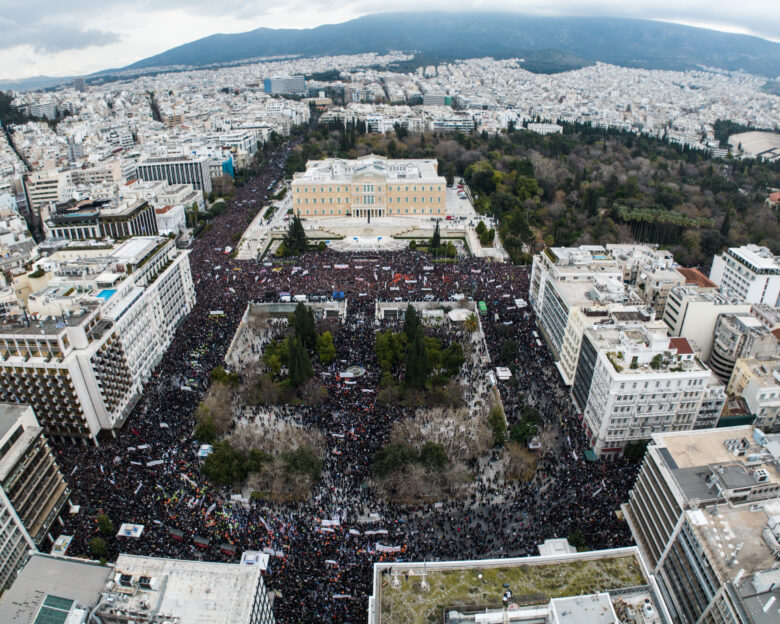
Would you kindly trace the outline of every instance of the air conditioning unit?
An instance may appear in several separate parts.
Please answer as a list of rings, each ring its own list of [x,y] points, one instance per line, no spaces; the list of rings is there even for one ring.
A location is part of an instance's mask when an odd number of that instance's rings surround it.
[[[762,483],[768,480],[769,476],[768,472],[764,469],[758,469],[754,472],[754,476],[757,482],[758,483]]]

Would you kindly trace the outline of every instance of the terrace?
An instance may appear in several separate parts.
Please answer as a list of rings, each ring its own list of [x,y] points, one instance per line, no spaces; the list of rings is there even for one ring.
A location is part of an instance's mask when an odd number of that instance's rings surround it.
[[[648,583],[633,549],[622,549],[606,553],[581,553],[560,557],[533,557],[513,559],[461,562],[441,562],[381,565],[375,566],[374,597],[375,617],[368,622],[386,624],[405,624],[411,622],[444,622],[445,615],[450,611],[470,612],[501,609],[503,593],[510,588],[513,594],[510,603],[519,607],[544,606],[554,598],[640,587]],[[427,583],[430,589],[423,589],[423,582]]]

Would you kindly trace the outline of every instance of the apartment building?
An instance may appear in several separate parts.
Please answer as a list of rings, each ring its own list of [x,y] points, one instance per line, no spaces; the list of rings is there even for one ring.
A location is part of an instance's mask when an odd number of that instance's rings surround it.
[[[49,276],[42,288],[28,297],[26,309],[21,316],[7,317],[0,327],[0,400],[32,404],[46,433],[64,438],[96,441],[99,430],[120,427],[131,410],[152,370],[170,343],[176,327],[192,308],[195,298],[187,251],[176,250],[173,240],[156,237],[136,237],[116,245],[97,245],[71,252],[67,245],[39,262],[39,273]]]
[[[688,432],[672,432],[655,434],[647,451],[636,483],[623,510],[635,540],[656,578],[673,621],[678,624],[769,624],[780,620],[780,587],[777,561],[780,557],[780,436],[766,434],[749,426],[743,426]]]
[[[205,156],[148,156],[139,160],[136,165],[136,176],[144,181],[165,180],[169,185],[180,184],[190,184],[198,191],[209,193],[213,190],[209,168],[211,160]]]
[[[670,289],[662,318],[667,325],[672,336],[686,338],[697,345],[704,360],[709,360],[712,352],[715,326],[720,315],[725,314],[750,313],[750,304],[722,293],[703,290],[696,286],[678,286]]]
[[[28,206],[30,211],[35,215],[39,215],[42,207],[59,202],[64,198],[64,194],[67,183],[67,175],[56,170],[46,170],[30,173],[24,176],[24,188]]]
[[[391,160],[381,156],[369,155],[355,160],[331,159],[307,162],[306,171],[294,175],[291,187],[293,208],[299,216],[336,217],[352,216],[361,218],[395,216],[428,217],[444,216],[446,212],[446,179],[438,175],[436,159],[404,160]]]
[[[727,249],[719,256],[714,257],[709,279],[717,284],[721,292],[729,293],[745,302],[754,304],[763,303],[772,306],[780,306],[780,262],[768,248],[752,244]]]
[[[7,499],[29,535],[38,547],[52,546],[55,538],[49,533],[70,496],[70,491],[58,467],[53,453],[31,406],[12,404],[0,404],[0,484]]]
[[[43,225],[47,237],[80,240],[105,238],[122,239],[134,236],[152,236],[158,233],[157,224],[153,207],[145,200],[117,203],[112,201],[91,199],[80,201],[73,200],[57,205]]]
[[[721,314],[717,319],[713,335],[713,344],[709,364],[713,371],[724,383],[728,383],[732,375],[736,361],[741,358],[755,358],[764,359],[772,357],[778,353],[778,340],[761,322],[758,318],[748,313],[740,314]]]
[[[727,387],[727,392],[731,395],[742,397],[749,411],[755,418],[754,425],[765,431],[780,431],[780,358],[776,354],[771,357],[760,359],[752,357],[741,358],[737,360]]]
[[[602,246],[582,246],[578,248],[551,247],[533,257],[529,293],[529,298],[537,318],[538,325],[545,338],[565,382],[570,385],[578,356],[582,333],[586,326],[609,316],[608,308],[596,302],[597,296],[607,303],[627,305],[630,301],[630,295],[623,286],[623,271],[611,255]],[[634,298],[634,303],[639,303],[638,299]],[[600,287],[596,288],[597,281]]]
[[[582,416],[583,425],[596,455],[608,457],[620,455],[628,443],[649,439],[652,434],[665,431],[681,431],[715,426],[726,399],[724,386],[700,360],[686,339],[670,339],[662,322],[655,321],[647,323],[636,322],[591,326],[584,333],[571,394]]]

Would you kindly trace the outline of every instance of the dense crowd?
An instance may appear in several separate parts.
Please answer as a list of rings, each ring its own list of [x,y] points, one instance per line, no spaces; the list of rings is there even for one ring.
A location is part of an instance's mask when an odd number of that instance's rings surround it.
[[[374,562],[389,559],[457,559],[536,554],[536,545],[548,537],[564,537],[579,529],[591,548],[626,545],[631,537],[614,514],[633,480],[634,468],[622,462],[590,463],[583,458],[587,444],[581,424],[544,345],[535,339],[533,312],[514,301],[528,295],[528,269],[465,258],[454,264],[432,264],[429,256],[416,252],[360,253],[312,252],[291,262],[233,260],[224,251],[246,227],[281,174],[289,143],[258,176],[237,190],[228,207],[193,245],[190,261],[198,298],[195,308],[179,329],[124,428],[102,435],[99,446],[57,445],[59,461],[80,511],[67,517],[63,533],[74,537],[68,554],[87,555],[91,538],[100,535],[96,515],[106,512],[114,523],[144,524],[141,538],[107,537],[109,559],[122,552],[190,559],[236,562],[244,550],[263,551],[271,555],[266,577],[268,587],[277,593],[273,607],[278,622],[364,622]],[[432,505],[401,506],[384,501],[367,485],[373,454],[387,442],[392,423],[405,414],[404,409],[376,403],[381,374],[374,353],[374,301],[446,299],[456,293],[488,303],[488,315],[481,320],[491,361],[509,336],[519,344],[515,367],[520,393],[508,382],[498,382],[509,422],[527,400],[559,431],[559,447],[541,458],[536,476],[530,483],[506,484],[489,467],[499,452],[495,450],[470,466],[478,477],[466,495]],[[248,302],[278,297],[279,292],[325,296],[340,290],[348,297],[348,316],[335,327],[336,360],[321,378],[329,397],[320,405],[283,409],[289,418],[322,431],[326,439],[322,474],[307,502],[280,503],[259,499],[237,504],[229,499],[230,491],[212,487],[198,472],[197,443],[192,439],[193,413],[208,387],[210,369],[221,364]],[[349,384],[334,373],[352,365],[364,367],[367,373]],[[208,540],[201,548],[195,538]]]

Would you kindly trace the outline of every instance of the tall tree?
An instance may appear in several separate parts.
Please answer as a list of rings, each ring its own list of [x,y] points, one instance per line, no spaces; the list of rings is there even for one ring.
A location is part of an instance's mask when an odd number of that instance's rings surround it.
[[[308,250],[308,241],[300,218],[295,214],[288,227],[288,230],[283,241],[285,253],[289,255],[297,255]]]
[[[313,314],[310,308],[309,308],[300,301],[296,307],[293,314],[290,319],[296,336],[301,342],[305,348],[310,350],[315,348],[317,339]]]
[[[289,380],[293,387],[297,388],[307,380],[313,373],[311,362],[308,353],[304,347],[299,337],[289,341]]]
[[[414,307],[410,303],[406,310],[405,314],[403,330],[407,338],[409,345],[418,333],[422,333],[421,323],[418,315]]]
[[[425,337],[421,330],[416,332],[407,352],[406,363],[406,373],[405,380],[407,385],[420,389],[424,389],[429,375],[431,371],[431,367],[425,343]]]
[[[435,253],[439,249],[441,245],[441,238],[440,231],[439,222],[437,219],[433,236],[430,242],[430,246],[431,250]]]

